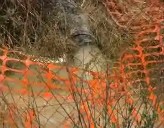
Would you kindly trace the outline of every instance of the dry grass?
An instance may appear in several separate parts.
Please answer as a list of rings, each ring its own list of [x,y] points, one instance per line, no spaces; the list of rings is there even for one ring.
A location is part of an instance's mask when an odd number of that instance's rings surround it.
[[[62,19],[56,14],[55,10],[51,12],[52,9],[50,5],[46,5],[51,8],[41,8],[41,5],[37,3],[39,1],[30,2],[27,0],[26,3],[21,1],[17,0],[12,1],[4,0],[0,5],[3,5],[0,11],[0,24],[2,24],[0,28],[0,41],[11,48],[20,50],[28,54],[33,54],[39,56],[52,58],[57,58],[63,56],[63,54],[70,56],[76,51],[78,47],[75,42],[72,41],[68,35],[67,32],[63,32],[59,26],[59,24]],[[119,29],[113,22],[108,15],[103,5],[102,1],[98,0],[78,0],[79,4],[84,12],[88,15],[91,27],[95,40],[93,43],[97,45],[102,52],[106,60],[116,61],[122,53],[128,46],[132,45],[132,37],[129,33]],[[7,123],[14,123],[22,124],[19,120],[8,122],[8,110],[12,109],[12,103],[11,105],[4,101],[12,102],[15,101],[20,100],[20,105],[15,103],[16,107],[14,111],[16,116],[19,116],[18,119],[22,120],[22,113],[26,113],[30,109],[34,109],[37,118],[35,124],[40,125],[40,121],[43,119],[44,121],[41,123],[47,123],[51,119],[55,122],[58,120],[54,120],[55,116],[50,117],[52,113],[57,113],[58,117],[68,107],[62,108],[62,103],[66,102],[66,100],[63,102],[57,102],[57,108],[60,108],[60,110],[55,110],[53,105],[56,104],[56,100],[50,100],[46,101],[41,97],[22,97],[15,94],[8,94],[7,96],[1,97],[1,103],[6,105],[5,108],[1,108],[2,116],[0,122],[1,126]],[[91,105],[89,100],[87,99],[89,94],[85,95],[79,91],[72,91],[71,94],[74,99],[74,105],[70,105],[75,111],[76,115],[77,123],[73,120],[69,121],[76,127],[89,127],[90,122],[85,119],[88,111],[80,112],[80,110],[85,110],[79,108],[83,106],[84,100],[88,100],[86,103],[91,110],[87,110],[90,112],[95,113],[91,117],[95,124],[95,128],[99,125],[98,121],[103,123],[104,127],[109,127],[113,128],[117,127],[110,122],[112,117],[107,113],[107,105],[106,101],[103,101],[101,110],[98,109],[99,105],[96,101],[100,99],[104,93],[108,94],[112,89],[110,87],[109,91],[107,88],[103,93],[97,94],[96,92],[95,103],[96,104]],[[146,108],[148,108],[153,111],[152,107],[146,99],[136,103],[144,106],[141,113],[144,125],[138,124],[138,127],[143,126],[142,128],[148,128],[153,125],[156,117],[156,113],[149,113]],[[131,106],[128,106],[125,102],[123,105],[122,100],[118,99],[117,106],[117,110],[126,109],[127,117],[131,116]],[[130,118],[129,119],[123,118],[123,125],[129,127],[134,123]],[[62,119],[66,117],[70,119],[74,119],[73,117],[71,118],[72,113],[63,113],[67,115],[62,116]],[[44,108],[43,112],[38,112],[39,110],[37,105],[41,103],[41,109]],[[82,88],[84,83],[81,80],[79,83]],[[44,120],[43,117],[44,114],[48,116]],[[42,13],[42,9],[47,11],[46,13]],[[94,89],[100,90],[103,91],[99,87]],[[119,113],[122,117],[125,113]],[[49,122],[51,124],[50,128],[55,126]],[[24,109],[20,108],[25,105]],[[143,95],[147,95],[145,91]],[[107,80],[107,83],[112,82]],[[144,97],[137,97],[138,99]],[[137,107],[138,111],[141,109]],[[40,115],[42,118],[38,118]],[[9,97],[9,99],[4,99]],[[121,98],[121,95],[118,97]],[[99,78],[101,82],[101,78]],[[98,83],[99,85],[102,83]],[[27,104],[24,102],[28,102]],[[45,127],[44,125],[41,127]],[[54,104],[50,103],[53,102]]]
[[[59,15],[56,14],[55,10],[51,11],[52,8],[49,4],[47,8],[45,7],[41,8],[41,4],[36,3],[39,1],[31,2],[26,3],[22,1],[21,4],[18,0],[12,1],[4,0],[4,3],[0,3],[3,5],[0,12],[2,16],[2,20],[0,20],[1,25],[1,33],[2,39],[6,38],[5,39],[6,43],[13,47],[18,48],[23,51],[28,53],[29,52],[35,55],[41,56],[54,57],[58,57],[63,55],[63,53],[70,54],[74,52],[77,47],[75,43],[70,40],[66,33],[64,35],[58,25],[61,20]],[[107,58],[111,59],[115,59],[119,56],[122,46],[126,47],[130,41],[130,36],[119,30],[117,28],[112,22],[107,14],[102,2],[103,1],[97,1],[89,0],[84,2],[83,6],[81,7],[84,12],[88,14],[90,21],[91,28],[95,38],[95,42],[92,42],[100,48]],[[80,6],[83,1],[79,1]]]

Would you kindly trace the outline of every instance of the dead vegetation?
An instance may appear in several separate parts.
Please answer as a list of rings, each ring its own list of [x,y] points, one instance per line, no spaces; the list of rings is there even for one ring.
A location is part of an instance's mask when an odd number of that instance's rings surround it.
[[[1,4],[0,15],[0,22],[1,26],[0,28],[1,38],[2,42],[10,46],[18,49],[28,53],[40,56],[53,57],[58,57],[64,54],[71,54],[78,47],[75,42],[71,41],[69,36],[65,30],[61,29],[59,24],[62,19],[55,8],[53,8],[53,4],[49,4],[52,2],[41,1],[37,0],[32,2],[28,0],[26,1],[12,0],[14,1],[7,0],[3,0],[0,4]],[[96,44],[109,59],[116,59],[118,56],[122,47],[126,47],[131,37],[127,33],[119,31],[110,18],[107,14],[102,1],[94,1],[90,0],[86,1],[82,4],[82,0],[80,0],[77,2],[84,12],[88,15],[90,19],[90,23],[95,40],[94,44]]]
[[[61,57],[65,54],[71,56],[78,47],[75,42],[72,41],[69,35],[65,29],[60,27],[61,20],[60,14],[57,14],[55,8],[53,8],[51,4],[45,3],[41,3],[42,0],[31,1],[29,0],[11,0],[4,0],[0,4],[0,32],[1,40],[2,44],[8,45],[12,49],[16,49],[25,53],[43,57],[56,58]],[[114,61],[118,59],[122,53],[126,49],[133,43],[132,40],[133,37],[126,31],[120,30],[107,13],[102,0],[79,0],[77,3],[81,8],[89,17],[92,32],[94,36],[94,42],[102,52],[105,57],[108,60]],[[77,124],[74,119],[71,113],[65,113],[71,121],[75,127],[81,126],[82,127],[88,127],[94,123],[97,127],[101,124],[97,121],[102,122],[104,127],[116,127],[111,121],[115,122],[115,118],[112,118],[112,112],[110,117],[107,112],[107,101],[104,101],[100,104],[103,105],[102,110],[96,109],[99,104],[99,100],[104,93],[104,92],[108,95],[108,93],[113,89],[109,88],[104,91],[95,85],[101,85],[104,78],[97,78],[97,84],[93,82],[95,95],[95,101],[90,101],[96,104],[91,104],[87,96],[81,97],[80,96],[86,94],[76,91],[71,92],[75,102],[75,106],[70,106],[76,110]],[[12,100],[18,100],[16,98],[20,99],[24,102],[29,101],[30,103],[25,106],[24,110],[22,109],[21,113],[14,113],[21,119],[23,113],[31,112],[31,107],[36,113],[36,122],[38,126],[41,121],[37,117],[42,116],[46,113],[38,112],[37,104],[34,101],[38,99],[39,105],[41,102],[41,108],[52,107],[51,100],[46,101],[41,97],[32,97],[32,101],[26,97],[16,96],[13,94]],[[144,106],[140,118],[142,119],[138,127],[143,126],[143,128],[150,127],[154,125],[154,121],[157,120],[157,113],[149,113],[148,109],[154,112],[152,107],[149,102],[147,98],[140,97],[136,100],[139,105]],[[126,109],[127,114],[122,113],[118,116],[125,116],[123,119],[123,125],[126,127],[131,127],[134,122],[130,117],[132,114],[132,106],[125,104],[127,103],[122,104],[122,100],[118,100],[117,105],[117,110]],[[0,111],[0,112],[4,111],[1,118],[0,122],[4,123],[12,123],[16,122],[17,126],[17,120],[11,120],[11,122],[7,121],[9,111],[7,110],[12,110],[13,106],[8,104],[6,104],[7,107]],[[52,109],[59,115],[61,112],[57,110],[53,108],[48,109],[48,115],[45,119],[45,122],[41,122],[46,124],[51,118]],[[85,119],[88,111],[90,112],[95,114],[89,116],[94,122],[90,122]],[[118,71],[115,78],[121,83],[122,79]],[[59,101],[57,107],[65,111],[65,108],[60,108],[63,106]],[[19,112],[21,104],[15,108],[14,112]],[[26,120],[27,125],[30,126],[31,120]],[[82,109],[79,107],[88,107],[87,110]],[[147,92],[143,92],[144,97],[147,94]],[[95,91],[101,90],[100,94]],[[107,81],[107,85],[112,81]],[[121,99],[123,95],[120,95],[119,99]],[[80,85],[84,84],[81,80]],[[79,103],[78,97],[81,98]],[[136,107],[139,112],[140,108]],[[137,118],[136,114],[132,115]],[[142,99],[140,103],[140,98],[144,98]],[[131,99],[128,101],[132,103]],[[162,78],[161,85],[163,84]],[[108,72],[106,75],[109,76]],[[87,86],[90,87],[89,83]],[[134,91],[136,93],[141,93]],[[84,103],[83,101],[87,99]],[[66,99],[63,103],[67,101]],[[100,115],[95,115],[98,113]],[[79,111],[83,110],[83,112]]]

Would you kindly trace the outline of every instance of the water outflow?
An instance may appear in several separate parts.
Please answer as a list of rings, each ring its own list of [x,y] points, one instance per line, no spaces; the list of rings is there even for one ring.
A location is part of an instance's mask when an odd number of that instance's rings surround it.
[[[77,5],[74,0],[58,0],[58,7],[60,10],[60,12],[64,11],[63,12],[65,13],[60,13],[61,14],[62,14],[65,19],[64,25],[63,26],[67,28],[68,34],[74,41],[79,47],[74,54],[74,60],[73,62],[75,66],[87,69],[88,70],[97,71],[101,71],[103,67],[104,69],[104,64],[105,60],[101,52],[95,44],[94,46],[94,40],[93,35],[91,31],[88,19],[88,17]]]
[[[83,46],[79,46],[81,47],[74,53],[74,61],[75,65],[81,68],[88,70],[97,72],[101,72],[105,70],[105,60],[100,50],[94,45],[87,45]]]

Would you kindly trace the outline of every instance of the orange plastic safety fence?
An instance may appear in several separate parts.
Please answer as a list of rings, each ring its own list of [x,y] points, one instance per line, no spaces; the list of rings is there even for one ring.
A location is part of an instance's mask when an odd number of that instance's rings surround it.
[[[39,97],[44,99],[48,101],[52,99],[58,100],[61,99],[65,101],[72,101],[80,104],[81,113],[83,110],[83,105],[90,101],[95,105],[99,104],[100,107],[103,107],[104,97],[104,92],[106,88],[105,75],[97,72],[84,71],[93,78],[90,80],[85,80],[77,75],[80,69],[76,68],[70,68],[66,66],[60,66],[56,64],[45,64],[38,62],[33,61],[34,58],[32,56],[26,55],[18,51],[10,50],[6,48],[0,48],[1,73],[0,76],[0,93],[3,98],[4,95],[4,101],[8,95],[11,94],[11,99],[16,95],[26,96],[26,95],[34,97]],[[24,125],[26,127],[31,124],[30,118],[27,113],[27,120]],[[75,93],[81,96],[81,100],[76,100]],[[87,117],[91,121],[88,110],[86,110]],[[68,93],[69,94],[60,94],[61,91]],[[83,83],[88,87],[82,87]],[[6,101],[6,103],[10,109],[9,104]],[[23,99],[25,102],[26,105],[27,100]],[[20,97],[19,100],[23,100]],[[15,116],[13,113],[11,115]]]
[[[150,1],[152,0],[128,0],[124,1],[114,0],[107,0],[104,4],[107,9],[109,14],[113,20],[121,29],[130,30],[131,34],[133,34],[134,41],[132,42],[132,46],[128,48],[120,58],[120,70],[122,78],[123,78],[124,88],[129,93],[125,93],[128,97],[128,102],[131,104],[135,103],[138,98],[142,95],[141,91],[145,93],[147,90],[147,94],[145,98],[147,98],[151,101],[154,108],[159,109],[158,113],[161,121],[163,124],[164,114],[162,109],[161,111],[161,106],[163,106],[164,80],[163,74],[164,68],[164,32],[163,34],[164,28],[164,2],[157,0]],[[141,118],[142,114],[136,111],[136,108],[134,108],[135,117]],[[160,99],[161,101],[160,106],[156,101]],[[136,97],[132,97],[138,93],[140,94]],[[136,116],[137,112],[140,115]],[[140,91],[136,91],[138,88]],[[128,90],[132,90],[132,92]]]
[[[164,9],[163,7],[164,3],[162,1],[158,0],[128,0],[124,1],[114,0],[105,0],[105,2],[104,4],[109,14],[115,23],[121,28],[132,30],[133,30],[132,33],[135,33],[138,28],[139,28],[139,32],[140,30],[142,25],[151,23],[152,22],[162,19],[164,14],[163,13]]]
[[[145,61],[138,62],[138,64],[134,63],[137,58],[142,58],[144,54],[124,54],[120,61],[120,65],[116,69],[118,70],[113,70],[113,73],[102,74],[102,73],[88,71],[84,71],[88,75],[92,76],[92,80],[85,80],[81,78],[77,75],[80,69],[76,68],[69,68],[65,66],[61,66],[54,64],[45,64],[38,62],[32,61],[32,57],[21,53],[16,51],[9,50],[5,48],[1,48],[1,53],[0,57],[1,61],[1,73],[0,77],[1,83],[1,94],[9,93],[34,96],[41,97],[47,100],[54,98],[58,101],[57,97],[73,101],[79,103],[80,107],[79,107],[81,115],[83,115],[83,118],[88,121],[89,125],[86,124],[82,127],[95,127],[95,118],[93,115],[97,114],[96,118],[101,118],[104,107],[105,104],[107,108],[107,114],[110,119],[111,125],[116,125],[117,127],[121,127],[119,122],[123,123],[120,118],[125,112],[120,113],[120,111],[125,111],[122,109],[128,109],[132,104],[138,100],[135,98],[131,88],[132,84],[138,81],[146,81],[148,85],[150,83],[147,75],[142,79],[137,75],[138,80],[132,80],[136,77],[133,75],[137,72],[143,72],[137,68],[136,71],[132,72],[128,71],[130,66],[137,65],[144,65]],[[132,118],[139,122],[141,119],[141,115],[137,112],[137,108],[134,106],[132,110],[129,118]],[[35,118],[35,116],[31,117],[32,115],[27,113],[26,119],[24,126],[28,125],[28,126],[32,125],[30,118]],[[156,97],[152,88],[149,86],[150,97],[148,98],[153,101],[153,104],[155,104],[154,97]],[[64,91],[69,92],[69,96],[59,95],[56,91]],[[158,111],[161,115],[162,110],[158,107]],[[143,71],[145,73],[147,73],[146,66]],[[82,87],[83,84],[88,86],[86,87]],[[160,62],[164,60],[159,60],[156,63]],[[64,124],[69,121],[64,121],[63,125]],[[132,50],[138,49],[134,47]],[[125,108],[127,104],[129,107]],[[61,74],[58,72],[63,71]],[[78,120],[76,123],[79,124]],[[78,83],[80,85],[78,88]],[[122,106],[120,109],[120,104]],[[78,95],[77,97],[74,95]],[[123,100],[119,99],[123,98]]]
[[[1,64],[0,85],[0,94],[5,95],[8,93],[26,95],[37,97],[40,97],[46,100],[54,99],[58,101],[60,99],[65,100],[62,103],[58,102],[62,108],[65,101],[72,101],[76,104],[76,109],[67,115],[66,120],[63,121],[64,127],[71,127],[72,125],[84,127],[101,127],[105,126],[110,127],[127,127],[128,124],[140,127],[146,122],[145,116],[147,115],[153,117],[152,114],[157,113],[158,117],[155,121],[158,121],[159,125],[164,122],[164,118],[163,102],[159,100],[163,97],[162,93],[164,77],[164,65],[163,67],[164,59],[164,32],[163,34],[164,26],[163,13],[158,11],[158,9],[163,10],[162,4],[156,1],[151,1],[151,2],[136,0],[123,1],[122,3],[115,0],[108,0],[105,4],[114,21],[122,28],[127,28],[127,26],[131,29],[134,37],[133,45],[122,55],[117,63],[117,66],[113,68],[111,72],[104,73],[104,74],[96,72],[82,70],[77,68],[72,68],[55,64],[45,64],[33,61],[33,57],[26,55],[17,51],[9,50],[5,48],[0,48],[0,60]],[[31,109],[29,108],[23,116],[27,119],[24,123],[24,127],[37,127],[37,125],[31,126],[33,120],[37,118]],[[77,74],[82,71],[92,78],[89,80]],[[67,92],[68,95],[58,93],[62,91]],[[142,102],[148,102],[148,106]],[[11,124],[14,123],[11,119]]]

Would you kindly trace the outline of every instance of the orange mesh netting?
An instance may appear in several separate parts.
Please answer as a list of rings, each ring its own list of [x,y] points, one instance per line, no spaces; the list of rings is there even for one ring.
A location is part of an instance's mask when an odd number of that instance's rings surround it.
[[[134,37],[134,41],[131,46],[124,52],[115,66],[111,68],[109,64],[110,71],[108,70],[103,75],[103,73],[88,71],[76,68],[72,68],[55,64],[46,64],[38,62],[34,62],[32,57],[16,51],[9,50],[6,48],[0,48],[0,59],[1,63],[0,86],[1,96],[7,97],[10,94],[27,95],[46,100],[46,105],[51,105],[49,102],[53,99],[55,99],[59,105],[59,108],[62,108],[66,114],[63,121],[59,120],[61,127],[71,127],[72,125],[77,126],[94,128],[95,127],[121,127],[136,126],[140,127],[149,123],[148,120],[154,119],[155,124],[157,121],[157,127],[161,126],[164,121],[163,99],[164,81],[164,33],[163,4],[157,1],[149,1],[131,0],[127,1],[107,0],[105,5],[110,15],[117,25],[122,29],[129,29]],[[39,123],[36,123],[37,119],[37,115],[35,112],[34,107],[30,107],[19,115],[26,120],[22,122],[24,127],[39,127]],[[8,112],[5,118],[6,122],[12,125],[16,122],[13,118],[17,117],[19,109],[14,106],[17,104],[12,104],[8,106]],[[69,104],[73,109],[69,114],[63,104]],[[84,73],[83,77],[77,74],[81,71],[85,72]],[[86,73],[91,79],[85,79]],[[53,113],[57,113],[61,114],[58,109]],[[8,120],[6,118],[10,116],[13,117]],[[5,97],[2,101],[7,102]],[[49,118],[44,119],[48,122]]]
[[[104,104],[106,104],[108,108],[108,114],[111,119],[111,123],[116,124],[119,128],[120,116],[128,116],[129,114],[123,113],[124,110],[129,108],[126,105],[132,106],[134,102],[138,101],[140,98],[133,88],[133,85],[139,86],[139,82],[145,82],[142,89],[147,88],[148,93],[147,98],[152,101],[152,105],[158,112],[161,117],[162,122],[162,111],[158,105],[156,100],[156,96],[151,85],[150,83],[151,81],[147,67],[143,67],[143,65],[158,63],[164,62],[164,59],[157,59],[157,61],[148,61],[140,60],[146,55],[138,52],[134,52],[137,54],[125,54],[116,68],[113,69],[113,73],[102,74],[94,72],[87,72],[94,78],[90,80],[85,80],[80,78],[77,74],[80,69],[74,68],[70,68],[63,66],[59,66],[55,64],[45,64],[38,62],[32,61],[32,57],[23,54],[19,52],[1,48],[1,57],[0,55],[1,63],[1,92],[4,96],[8,93],[24,95],[30,95],[34,97],[40,97],[48,101],[53,98],[57,100],[62,99],[66,102],[76,102],[80,104],[80,109],[81,113],[85,113],[87,119],[90,125],[95,123],[91,115],[94,113],[98,113],[96,118],[100,117],[104,107]],[[131,114],[132,112],[132,118],[137,121],[141,120],[141,113],[137,112],[139,111],[138,105],[132,107]],[[149,70],[155,71],[156,69],[162,71],[162,68],[154,68],[154,67]],[[160,75],[157,80],[162,80],[164,76]],[[68,92],[68,95],[64,94],[60,94],[61,91]],[[139,46],[132,48],[132,49],[137,51]],[[63,73],[61,74],[58,72],[63,70],[65,70],[65,74]],[[90,108],[94,109],[95,107],[99,109],[94,110],[95,112],[91,111]],[[31,122],[26,121],[25,125],[31,124]],[[69,122],[67,120],[62,124],[66,124]],[[89,101],[93,105],[87,105]],[[10,111],[14,109],[11,106]],[[161,51],[159,55],[162,56]],[[85,84],[87,87],[82,86]],[[157,54],[158,56],[158,52],[154,52]],[[80,86],[77,86],[79,82]],[[145,73],[147,75],[142,75]],[[27,110],[30,112],[32,110]],[[118,111],[123,111],[121,113]],[[140,61],[136,61],[139,59]],[[123,98],[123,100],[119,99]],[[23,115],[20,116],[24,117]],[[159,46],[159,44],[156,45]]]
[[[129,82],[130,87],[129,88],[133,87],[143,89],[148,89],[149,91],[148,95],[155,108],[155,104],[157,97],[154,92],[158,93],[158,99],[161,99],[163,103],[164,77],[163,70],[164,72],[164,32],[163,34],[164,28],[164,2],[157,0],[150,1],[152,0],[130,0],[126,1],[110,0],[106,0],[105,5],[111,17],[116,24],[122,29],[129,30],[132,34],[134,38],[134,41],[129,49],[125,51],[120,60],[122,70],[125,81]]]

